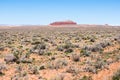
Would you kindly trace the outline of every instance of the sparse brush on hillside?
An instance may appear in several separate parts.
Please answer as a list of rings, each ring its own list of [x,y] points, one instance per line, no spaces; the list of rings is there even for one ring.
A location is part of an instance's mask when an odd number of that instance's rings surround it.
[[[100,72],[106,73],[107,70],[110,74],[106,74],[109,76],[114,75],[110,79],[116,80],[120,80],[119,76],[119,69],[118,71],[114,73],[114,71],[115,71],[119,68],[120,56],[120,44],[119,46],[120,40],[120,36],[116,36],[120,34],[120,28],[113,27],[107,26],[107,27],[99,25],[101,27],[95,27],[98,25],[85,25],[86,27],[79,25],[81,27],[75,27],[72,24],[70,28],[67,24],[65,28],[63,25],[60,27],[50,27],[52,26],[46,27],[38,27],[32,26],[28,28],[29,27],[18,27],[7,29],[0,29],[0,80],[4,79],[7,80],[27,80],[31,79],[36,80],[85,80],[93,80],[90,78],[97,80],[98,76],[100,80],[101,79],[107,76],[105,75]],[[112,64],[114,66],[116,70],[112,71],[114,69],[110,69]],[[7,74],[10,72],[12,74]],[[115,64],[117,63],[118,65]]]

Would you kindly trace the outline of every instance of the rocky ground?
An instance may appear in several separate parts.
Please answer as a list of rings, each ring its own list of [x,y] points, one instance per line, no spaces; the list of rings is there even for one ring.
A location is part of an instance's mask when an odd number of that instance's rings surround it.
[[[120,80],[120,31],[120,27],[106,26],[102,26],[96,27],[98,26],[80,27],[39,27],[29,26],[27,27],[19,27],[3,28],[5,29],[0,28],[0,80]]]

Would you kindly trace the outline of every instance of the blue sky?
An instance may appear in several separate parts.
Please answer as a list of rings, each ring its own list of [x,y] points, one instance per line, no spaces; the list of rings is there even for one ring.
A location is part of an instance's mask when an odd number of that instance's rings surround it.
[[[55,21],[68,20],[72,20],[78,23],[79,24],[105,24],[120,25],[120,0],[0,0],[0,24],[9,24],[13,25],[18,24],[38,24],[45,25]]]

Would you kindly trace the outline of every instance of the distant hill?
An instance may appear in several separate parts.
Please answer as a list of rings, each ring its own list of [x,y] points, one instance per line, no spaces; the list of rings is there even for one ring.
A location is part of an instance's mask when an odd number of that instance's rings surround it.
[[[59,21],[51,23],[49,24],[52,25],[77,25],[77,23],[70,20],[66,20],[68,21]]]

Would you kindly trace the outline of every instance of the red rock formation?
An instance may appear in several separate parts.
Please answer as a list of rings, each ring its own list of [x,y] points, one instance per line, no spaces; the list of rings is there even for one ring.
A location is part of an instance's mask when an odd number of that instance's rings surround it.
[[[49,25],[76,25],[78,23],[71,21],[57,21],[59,22],[54,22]]]

